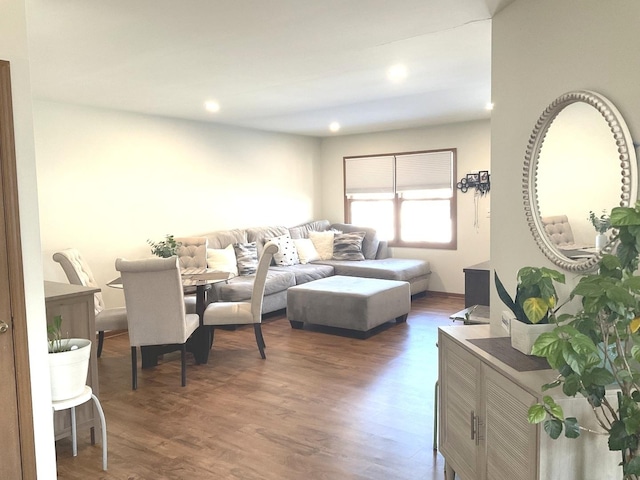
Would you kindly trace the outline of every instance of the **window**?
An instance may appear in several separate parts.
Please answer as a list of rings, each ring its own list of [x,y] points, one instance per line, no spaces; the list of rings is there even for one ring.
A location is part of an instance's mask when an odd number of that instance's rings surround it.
[[[457,249],[456,202],[454,183],[456,162],[456,149],[406,153],[351,157],[344,157],[345,205],[345,220],[350,223],[375,228],[381,238],[387,240],[391,246]]]

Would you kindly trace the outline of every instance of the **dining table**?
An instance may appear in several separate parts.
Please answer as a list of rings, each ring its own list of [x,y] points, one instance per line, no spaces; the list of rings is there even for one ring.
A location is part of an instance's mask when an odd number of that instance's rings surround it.
[[[209,293],[212,289],[214,284],[229,281],[231,273],[205,268],[194,267],[181,269],[181,278],[185,295],[196,295],[196,313],[199,318],[200,325],[193,333],[187,342],[187,351],[192,353],[197,364],[207,364],[211,348],[213,339],[212,327],[203,324],[203,318],[206,307],[211,302]],[[141,346],[142,368],[150,368],[156,366],[160,356],[171,351],[175,350],[175,346],[165,345]],[[107,283],[108,287],[123,289],[121,276]]]

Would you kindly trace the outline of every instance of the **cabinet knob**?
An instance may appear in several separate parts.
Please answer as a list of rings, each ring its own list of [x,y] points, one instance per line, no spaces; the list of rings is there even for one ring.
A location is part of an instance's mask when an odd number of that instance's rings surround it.
[[[0,321],[0,334],[5,333],[9,330],[9,326],[7,323]]]

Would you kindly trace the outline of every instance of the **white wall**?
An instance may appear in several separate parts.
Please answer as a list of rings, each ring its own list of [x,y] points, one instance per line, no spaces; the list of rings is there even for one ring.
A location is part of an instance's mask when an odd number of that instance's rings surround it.
[[[568,91],[586,89],[598,92],[609,98],[625,118],[632,135],[637,138],[640,130],[640,90],[635,79],[640,78],[640,58],[634,54],[637,43],[637,21],[640,16],[640,2],[632,0],[615,0],[604,2],[597,0],[537,0],[517,0],[494,17],[492,28],[492,99],[495,105],[491,131],[493,187],[492,192],[492,232],[491,255],[492,263],[509,291],[515,290],[515,276],[518,269],[526,265],[554,267],[538,249],[527,227],[522,202],[521,183],[524,155],[529,137],[540,114],[555,98]],[[492,287],[491,310],[493,332],[500,333],[499,316],[503,306]],[[577,277],[569,273],[567,291],[577,282]],[[585,200],[584,209],[588,212],[592,205]]]
[[[344,221],[343,156],[349,156],[449,148],[457,148],[457,179],[463,178],[467,173],[490,170],[490,120],[485,120],[367,134],[329,137],[322,139],[322,216],[335,222]],[[486,196],[475,198],[471,190],[466,193],[457,192],[458,222],[458,250],[394,248],[391,255],[398,257],[425,259],[431,263],[432,273],[428,290],[460,294],[464,293],[464,268],[489,259],[490,222],[488,216],[491,193]],[[478,205],[478,228],[474,227],[475,209],[475,199]]]
[[[98,283],[102,286],[117,276],[114,266],[116,257],[139,258],[151,255],[146,239],[160,240],[168,233],[178,236],[187,236],[222,229],[275,224],[290,226],[316,218],[319,192],[317,177],[320,141],[315,138],[274,133],[40,101],[34,103],[35,134],[44,275],[47,280],[67,282],[62,268],[50,258],[56,250],[71,247],[78,248],[91,266]],[[124,305],[122,292],[106,287],[102,290],[108,306]]]
[[[46,330],[38,210],[31,102],[25,11],[23,0],[0,0],[0,59],[10,61],[16,150],[22,251],[24,273],[32,396],[34,424],[34,432],[38,478],[44,480],[56,478],[56,470],[51,403],[46,342]]]

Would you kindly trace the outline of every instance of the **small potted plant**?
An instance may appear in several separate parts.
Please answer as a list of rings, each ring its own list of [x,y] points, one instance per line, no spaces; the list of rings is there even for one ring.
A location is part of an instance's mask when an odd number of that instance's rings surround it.
[[[510,332],[512,347],[528,355],[530,354],[534,342],[541,333],[552,330],[554,326],[555,313],[561,306],[557,306],[558,298],[554,282],[565,284],[565,275],[550,268],[523,267],[518,271],[516,293],[514,300],[509,295],[499,278],[496,271],[495,276],[495,282],[498,294],[503,303],[509,308],[510,312],[503,312],[503,317],[509,318]]]
[[[533,354],[546,358],[550,366],[558,371],[556,381],[542,386],[543,391],[560,387],[566,396],[582,395],[588,403],[601,430],[595,431],[583,427],[577,418],[565,413],[559,404],[549,395],[544,397],[542,403],[533,405],[529,410],[529,422],[543,423],[545,431],[554,439],[563,434],[569,438],[575,438],[586,432],[608,436],[609,450],[620,452],[624,480],[636,480],[640,478],[640,277],[638,270],[640,255],[640,201],[633,208],[615,207],[610,214],[611,226],[617,230],[613,241],[617,242],[615,255],[602,255],[597,272],[582,276],[570,296],[581,298],[581,308],[576,314],[559,316],[557,327],[551,332],[541,335],[534,345]]]
[[[165,237],[165,239],[158,242],[154,242],[148,239],[147,242],[152,247],[151,252],[152,254],[162,258],[168,258],[172,256],[177,254],[179,248],[182,244],[176,241],[173,235],[167,234]]]
[[[52,401],[58,401],[65,400],[80,395],[86,384],[91,347],[91,341],[87,339],[69,338],[62,333],[62,316],[56,316],[48,327],[48,355],[51,384]]]
[[[611,223],[610,216],[606,212],[606,210],[603,210],[601,215],[597,216],[593,211],[590,211],[588,220],[589,220],[595,229],[597,233],[595,241],[595,246],[598,251],[602,250],[607,243],[608,239],[606,232],[611,229]]]

